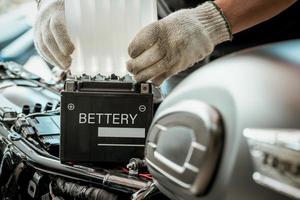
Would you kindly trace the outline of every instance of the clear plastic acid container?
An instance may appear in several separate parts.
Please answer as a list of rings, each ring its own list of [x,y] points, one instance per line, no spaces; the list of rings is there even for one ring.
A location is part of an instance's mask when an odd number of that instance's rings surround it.
[[[72,55],[73,59],[71,67],[71,73],[74,75],[80,75],[84,73],[91,75],[101,74],[108,76],[114,73],[119,76],[127,75],[126,66],[126,62],[129,58],[128,53],[128,45],[137,33],[145,26],[157,20],[157,4],[156,0],[65,0],[65,10],[67,27],[72,41],[76,47],[74,54]]]

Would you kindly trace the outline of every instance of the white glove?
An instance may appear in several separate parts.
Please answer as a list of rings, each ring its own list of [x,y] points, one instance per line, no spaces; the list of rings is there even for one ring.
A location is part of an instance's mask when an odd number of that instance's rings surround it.
[[[72,60],[70,56],[74,50],[74,46],[71,41],[66,29],[64,9],[64,2],[60,0],[42,0],[37,18],[34,29],[35,46],[42,57],[51,64],[55,66],[58,66],[64,69],[68,68],[71,64]]]
[[[211,54],[217,44],[231,39],[232,37],[231,31],[229,25],[220,9],[212,2],[207,2],[193,9],[186,9],[178,11],[159,21],[153,23],[147,26],[136,35],[129,47],[128,51],[132,59],[127,62],[127,70],[132,73],[137,81],[143,81],[152,80],[153,84],[160,85],[163,81],[171,76],[180,72],[192,66],[197,62],[203,59],[210,54]]]

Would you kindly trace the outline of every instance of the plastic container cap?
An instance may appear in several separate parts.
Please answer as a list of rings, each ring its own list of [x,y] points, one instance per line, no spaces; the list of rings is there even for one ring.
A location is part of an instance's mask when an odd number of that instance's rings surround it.
[[[157,20],[157,4],[156,0],[65,0],[65,5],[66,19],[68,31],[76,49],[73,55],[72,54],[73,60],[71,67],[71,73],[74,75],[80,75],[84,73],[91,75],[95,75],[100,74],[108,76],[113,73],[119,76],[127,75],[126,66],[126,62],[129,58],[128,53],[128,46],[136,34],[145,26]]]

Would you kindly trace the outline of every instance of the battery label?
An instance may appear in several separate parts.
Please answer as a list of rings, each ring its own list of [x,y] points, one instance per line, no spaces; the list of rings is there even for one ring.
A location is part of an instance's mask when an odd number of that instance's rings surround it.
[[[125,138],[145,138],[146,136],[146,132],[145,128],[126,128],[108,127],[98,127],[98,137],[108,137]]]
[[[64,91],[62,94],[62,100],[61,107],[66,109],[61,109],[62,117],[62,126],[61,149],[60,148],[62,162],[93,163],[127,163],[132,158],[143,158],[148,129],[151,123],[153,115],[153,94],[143,94],[132,92],[96,92],[80,91],[72,92]]]
[[[130,125],[128,124],[134,125],[135,123],[135,121],[138,115],[137,114],[117,113],[79,113],[79,124],[104,124],[123,125]]]

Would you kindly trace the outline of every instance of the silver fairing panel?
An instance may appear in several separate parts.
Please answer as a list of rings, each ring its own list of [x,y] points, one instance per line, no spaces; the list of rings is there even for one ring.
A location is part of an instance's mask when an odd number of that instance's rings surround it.
[[[296,130],[300,128],[300,40],[285,42],[264,46],[248,50],[219,59],[205,66],[188,77],[167,97],[158,110],[154,119],[152,127],[159,122],[171,108],[180,112],[179,104],[191,101],[200,102],[218,111],[223,122],[222,151],[219,155],[219,161],[213,165],[216,169],[207,186],[207,190],[197,195],[193,192],[192,187],[188,188],[182,186],[172,178],[161,171],[150,163],[154,160],[148,152],[146,156],[150,164],[149,168],[161,190],[173,199],[234,200],[264,200],[268,199],[277,200],[294,199],[297,195],[290,195],[261,183],[255,179],[255,174],[258,170],[251,157],[251,151],[243,134],[246,129],[273,130],[291,129]],[[300,164],[300,155],[299,150],[292,150],[294,157],[291,162],[296,165]],[[300,189],[299,176],[296,171],[291,179],[294,180],[294,188]],[[153,134],[150,130],[149,140],[154,133],[152,128]],[[271,148],[278,149],[275,143]],[[275,149],[272,156],[277,156]],[[167,149],[171,145],[165,143]],[[277,167],[269,168],[276,171]],[[195,132],[200,135],[204,132]],[[291,190],[297,193],[299,190]],[[284,180],[279,178],[279,182]]]

